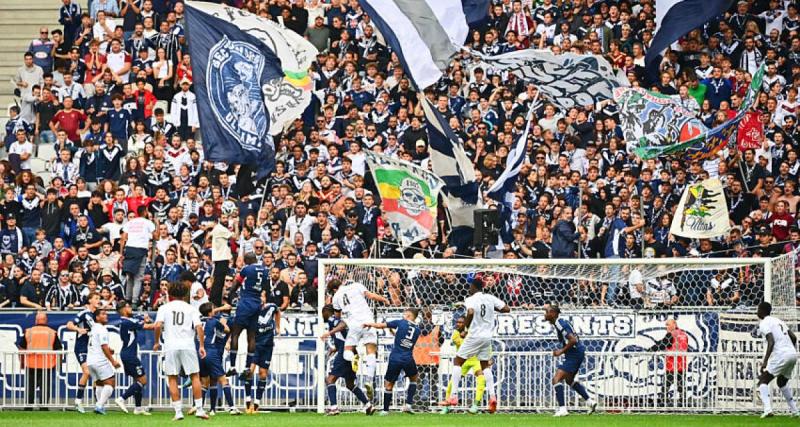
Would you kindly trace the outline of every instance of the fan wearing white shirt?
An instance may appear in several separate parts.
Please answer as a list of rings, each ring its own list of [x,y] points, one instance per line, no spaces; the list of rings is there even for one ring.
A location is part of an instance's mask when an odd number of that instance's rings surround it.
[[[800,412],[793,398],[791,389],[788,383],[798,359],[797,344],[797,338],[783,321],[771,315],[772,305],[768,302],[763,302],[758,305],[757,315],[760,320],[758,331],[760,335],[764,337],[767,343],[767,347],[762,364],[759,379],[759,393],[764,406],[764,411],[760,418],[766,418],[774,415],[771,403],[769,384],[773,379],[777,377],[777,385],[787,402],[789,409],[793,416],[800,416]]]
[[[95,322],[91,328],[86,363],[87,361],[88,369],[95,382],[95,393],[97,400],[94,412],[100,415],[106,415],[105,405],[113,393],[115,386],[115,370],[121,366],[119,362],[114,359],[112,351],[109,346],[109,334],[106,325],[108,320],[108,316],[106,310],[98,310],[95,315]]]
[[[364,345],[366,350],[364,375],[367,397],[371,402],[374,391],[373,381],[377,366],[377,333],[375,329],[362,327],[366,323],[374,323],[374,316],[367,300],[379,302],[388,305],[389,301],[384,297],[369,291],[362,283],[351,281],[343,285],[340,280],[332,280],[327,284],[328,292],[333,294],[332,303],[335,312],[342,320],[337,326],[321,335],[323,340],[341,331],[348,330],[345,343],[343,359],[351,363],[355,357],[355,350],[357,345]]]
[[[476,277],[470,285],[469,290],[470,296],[465,300],[464,305],[467,310],[465,323],[469,332],[456,354],[451,374],[452,385],[451,394],[447,398],[447,406],[458,406],[458,389],[462,374],[462,366],[466,360],[477,356],[481,370],[486,382],[486,389],[490,391],[489,412],[494,414],[498,402],[493,394],[494,386],[494,380],[492,372],[488,369],[490,364],[496,312],[503,313],[510,313],[510,307],[495,296],[483,293],[483,277]],[[476,375],[480,373],[472,372]]]
[[[204,333],[199,311],[186,302],[188,298],[189,288],[181,280],[170,284],[168,291],[170,301],[159,308],[157,314],[155,324],[155,338],[154,351],[159,351],[162,329],[164,334],[164,370],[167,376],[172,405],[175,412],[174,420],[183,420],[181,396],[178,386],[178,377],[182,370],[191,380],[195,416],[202,419],[208,419],[208,415],[204,411],[202,407],[202,393],[199,375],[199,365],[198,352],[200,358],[205,358]],[[195,350],[195,341],[199,343],[198,350]]]

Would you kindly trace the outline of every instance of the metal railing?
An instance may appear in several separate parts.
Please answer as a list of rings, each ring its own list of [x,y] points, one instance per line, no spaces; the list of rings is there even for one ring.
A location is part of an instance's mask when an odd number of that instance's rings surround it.
[[[757,378],[761,363],[761,355],[752,353],[705,353],[589,352],[577,379],[599,403],[599,410],[609,412],[725,413],[761,411],[762,407],[756,391]],[[34,369],[24,366],[23,358],[33,352],[0,352],[0,409],[14,409],[36,407],[63,409],[72,408],[81,372],[73,354],[65,351],[35,352],[55,356],[56,362],[52,369]],[[494,371],[500,411],[531,412],[553,410],[555,402],[551,380],[560,360],[547,352],[497,352],[494,356]],[[274,354],[269,380],[261,408],[272,410],[316,410],[318,402],[318,381],[324,381],[324,374],[316,371],[316,351],[298,351]],[[418,411],[438,410],[436,403],[444,398],[453,355],[442,354],[439,364],[420,367],[419,387],[415,406]],[[169,409],[169,396],[159,353],[144,350],[140,355],[149,379],[144,391],[145,405],[155,409]],[[461,384],[461,402],[465,409],[474,399],[476,381],[469,373]],[[354,409],[360,406],[340,382],[339,401],[341,407]],[[402,377],[395,386],[393,407],[399,407],[404,401],[407,382]],[[116,377],[117,382],[115,396],[119,396],[133,381],[119,370]],[[235,405],[243,406],[244,388],[237,378],[232,378]],[[778,411],[786,411],[786,404],[777,389],[773,385],[773,406]],[[789,383],[796,396],[800,396],[799,366]],[[579,409],[581,404],[576,394],[570,390],[567,395],[570,409]],[[378,379],[386,370],[386,360],[383,356],[379,362]],[[85,402],[94,402],[92,386],[86,388]],[[377,380],[376,396],[382,396],[382,380]],[[182,390],[182,397],[189,399],[189,388]],[[668,358],[672,367],[667,367]]]

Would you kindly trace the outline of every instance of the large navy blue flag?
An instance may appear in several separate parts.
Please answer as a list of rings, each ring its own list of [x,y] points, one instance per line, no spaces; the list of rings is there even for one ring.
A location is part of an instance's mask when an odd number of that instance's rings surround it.
[[[230,22],[190,6],[185,8],[187,37],[192,63],[194,89],[197,99],[203,146],[207,160],[237,164],[253,164],[259,176],[264,176],[273,169],[275,161],[274,145],[269,130],[271,125],[270,118],[262,93],[262,87],[266,82],[284,77],[280,60],[270,47]]]
[[[645,62],[650,63],[668,47],[682,36],[713,18],[725,12],[733,0],[657,0],[656,5],[656,24],[657,28],[651,45],[646,54]]]
[[[481,21],[488,15],[490,0],[462,0],[463,11],[469,24],[472,24],[476,22]]]

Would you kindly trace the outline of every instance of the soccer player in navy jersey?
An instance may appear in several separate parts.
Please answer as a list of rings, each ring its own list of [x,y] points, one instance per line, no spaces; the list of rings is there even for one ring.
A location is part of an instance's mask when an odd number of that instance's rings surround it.
[[[552,304],[545,307],[545,319],[554,326],[561,348],[552,351],[554,357],[564,356],[563,362],[558,365],[557,370],[552,380],[554,387],[557,401],[559,406],[554,416],[561,417],[569,415],[566,408],[564,382],[568,385],[584,399],[588,406],[587,414],[591,414],[595,411],[597,404],[588,394],[582,384],[574,380],[585,358],[585,348],[569,322],[565,319],[560,318],[560,308],[556,305]]]
[[[84,309],[77,314],[75,318],[67,323],[66,327],[68,330],[76,332],[77,336],[74,349],[74,353],[83,373],[78,382],[78,387],[76,393],[75,403],[76,411],[80,413],[86,413],[82,404],[86,386],[90,378],[90,375],[86,361],[90,334],[91,329],[95,322],[95,315],[100,303],[100,293],[90,293],[87,297],[87,303]],[[64,274],[65,272],[59,273]]]
[[[252,364],[255,350],[255,328],[261,307],[261,295],[265,281],[269,279],[269,269],[257,261],[255,254],[249,253],[244,256],[245,266],[237,276],[235,281],[234,288],[230,290],[230,295],[235,295],[236,291],[241,288],[234,318],[230,327],[231,331],[229,355],[229,359],[232,369],[228,372],[229,376],[236,375],[236,362],[239,340],[239,336],[243,329],[247,331],[248,344],[246,366],[248,367]],[[248,369],[244,373],[244,379],[250,380],[252,372]]]
[[[217,384],[222,388],[224,396],[230,415],[240,415],[241,413],[234,405],[231,387],[227,380],[223,366],[223,354],[230,329],[225,318],[216,313],[211,302],[207,302],[200,305],[199,309],[204,326],[204,344],[207,357],[200,359],[200,377],[204,387],[209,392],[210,408],[209,416],[216,415],[217,393]]]
[[[368,415],[372,415],[374,411],[373,405],[368,399],[365,393],[356,384],[356,373],[353,369],[353,363],[344,358],[345,345],[348,332],[347,328],[342,329],[336,327],[343,323],[341,319],[335,312],[333,305],[325,305],[322,310],[322,316],[328,327],[328,331],[340,330],[329,335],[333,341],[334,346],[329,352],[329,356],[335,354],[335,356],[331,364],[331,368],[326,379],[326,384],[329,406],[326,410],[326,415],[334,416],[340,414],[337,404],[337,388],[336,383],[339,378],[344,378],[346,386],[363,405],[362,411]]]
[[[250,414],[256,413],[263,396],[266,386],[274,348],[274,340],[276,336],[280,334],[280,311],[277,305],[268,301],[266,290],[261,293],[261,308],[258,314],[256,325],[256,338],[255,355],[250,366],[247,368],[252,372],[258,368],[258,374],[256,382],[256,393],[255,398],[247,408],[246,412]],[[251,396],[248,391],[245,399],[249,403]]]
[[[402,371],[409,382],[407,389],[406,402],[403,412],[412,413],[412,404],[417,387],[418,371],[413,355],[413,349],[420,335],[420,328],[415,322],[419,311],[415,309],[406,309],[403,313],[403,319],[394,320],[384,323],[366,323],[362,326],[380,329],[388,328],[393,330],[395,336],[394,344],[389,357],[388,366],[384,377],[385,381],[383,403],[383,409],[379,415],[387,416],[392,398],[392,389]]]
[[[138,353],[138,330],[152,330],[155,326],[147,314],[142,317],[133,317],[132,305],[127,301],[122,301],[118,306],[117,310],[120,315],[119,334],[122,344],[120,355],[125,374],[135,380],[121,396],[116,398],[115,402],[124,412],[128,412],[125,403],[126,399],[133,397],[135,402],[134,415],[151,415],[142,405],[143,389],[147,381]]]

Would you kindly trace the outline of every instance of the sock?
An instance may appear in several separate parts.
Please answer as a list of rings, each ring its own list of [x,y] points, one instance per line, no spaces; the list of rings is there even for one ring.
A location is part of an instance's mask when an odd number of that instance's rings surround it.
[[[376,370],[377,364],[377,359],[375,354],[367,354],[365,358],[365,371],[364,373],[366,377],[367,382],[372,385]]]
[[[791,413],[797,413],[798,409],[795,400],[793,399],[792,392],[791,388],[787,385],[786,386],[779,388],[784,397],[789,407]]]
[[[104,385],[101,390],[99,396],[97,400],[97,407],[104,407],[109,398],[112,396],[114,389],[111,385]]]
[[[205,405],[206,401],[206,397],[209,392],[208,388],[205,386],[201,386],[201,394],[203,402],[203,406]]]
[[[230,350],[229,353],[229,362],[232,369],[236,369],[237,351],[235,350]]]
[[[85,395],[85,389],[86,385],[84,384],[78,384],[78,387],[76,392],[76,396],[75,403],[80,404]]]
[[[576,381],[571,385],[572,389],[580,395],[583,399],[587,401],[591,399],[590,398],[584,386],[577,381]]]
[[[337,406],[337,389],[336,384],[328,384],[326,389],[329,403],[330,406],[333,407]]]
[[[224,386],[223,387],[223,392],[227,406],[230,408],[234,407],[232,395],[231,386],[230,385],[226,385]]]
[[[484,375],[482,375],[477,377],[476,381],[477,383],[476,389],[475,404],[478,405],[483,401],[483,397],[486,387],[486,380]]]
[[[451,373],[451,383],[452,387],[451,390],[451,394],[448,395],[448,399],[454,397],[458,397],[459,385],[461,378],[461,367],[453,365]]]
[[[561,408],[565,407],[565,394],[564,385],[563,383],[559,383],[554,386],[555,390],[556,398],[560,409]]]
[[[95,401],[99,403],[99,400],[101,396],[102,392],[103,386],[95,386],[94,389],[94,395]]]
[[[772,410],[770,397],[769,392],[769,384],[759,384],[759,393],[762,401],[764,405],[764,412],[771,412]]]
[[[247,402],[251,402],[252,400],[252,382],[249,380],[244,382],[245,396],[245,401]]]
[[[218,388],[214,384],[209,390],[210,410],[212,411],[216,411],[218,398]]]
[[[486,388],[488,392],[490,399],[495,397],[495,387],[493,373],[490,367],[482,371],[485,378]]]
[[[202,402],[202,398],[192,400],[194,401],[194,407],[197,409],[198,413],[201,412],[203,407]]]
[[[445,396],[445,400],[447,400],[451,394],[452,386],[452,381],[451,379],[448,383],[446,390]]]
[[[180,400],[176,401],[172,401],[171,404],[175,412],[176,416],[182,416],[182,402],[183,401]]]
[[[414,399],[417,389],[417,383],[413,382],[412,382],[408,384],[406,399],[406,404],[411,405],[413,404]]]
[[[253,364],[255,360],[255,353],[247,353],[246,364],[246,369],[249,370],[251,366],[251,364]]]
[[[256,385],[256,400],[261,400],[263,396],[267,383],[267,379],[258,379]],[[335,384],[334,386],[334,391],[335,389]]]
[[[359,401],[363,404],[367,404],[368,400],[366,395],[361,388],[356,386],[352,390],[352,392]]]
[[[389,411],[390,403],[391,405],[392,396],[392,392],[390,391],[384,391],[383,396],[383,410],[387,412]]]
[[[138,392],[141,392],[141,384],[137,381],[134,382],[134,383],[129,386],[121,396],[123,399],[127,399],[133,396]]]
[[[135,406],[136,408],[140,408],[142,407],[143,393],[140,385],[139,391],[137,391],[134,395]]]

